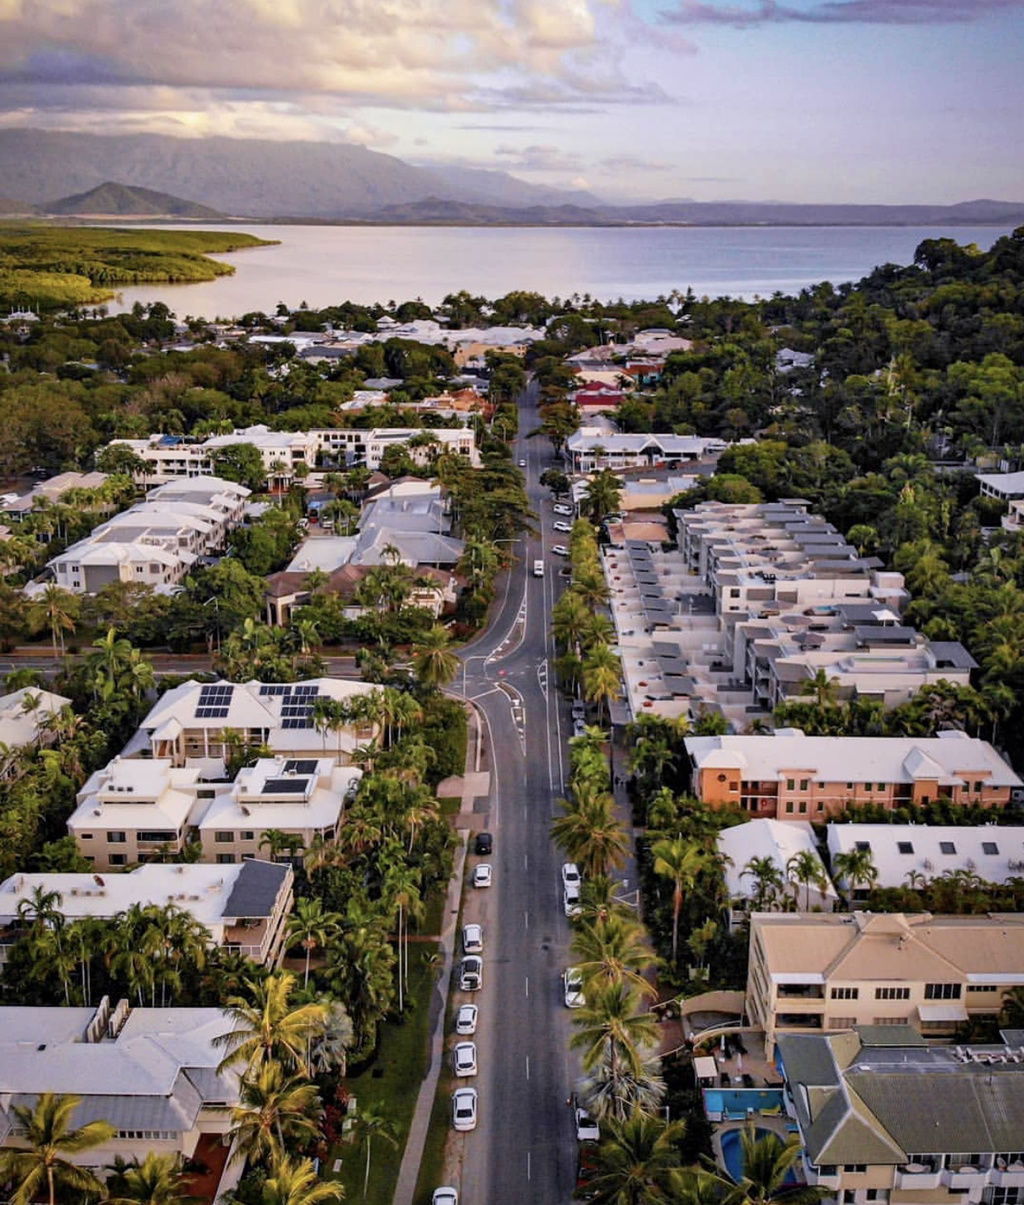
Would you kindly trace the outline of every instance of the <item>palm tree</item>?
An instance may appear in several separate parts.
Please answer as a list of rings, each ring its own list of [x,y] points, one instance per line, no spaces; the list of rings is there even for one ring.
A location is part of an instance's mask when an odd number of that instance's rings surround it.
[[[624,985],[630,986],[642,994],[656,995],[656,989],[644,977],[643,972],[653,967],[657,961],[645,943],[643,927],[632,918],[619,912],[613,912],[592,922],[580,924],[573,935],[571,946],[574,958],[579,966],[587,986],[601,989],[607,986]]]
[[[678,961],[678,936],[679,918],[686,890],[692,889],[700,875],[709,868],[709,856],[697,846],[679,837],[672,839],[663,839],[654,843],[650,849],[654,860],[653,867],[655,873],[672,881],[673,889],[673,915],[672,958],[675,965]]]
[[[727,1172],[716,1170],[712,1174],[728,1205],[813,1205],[829,1195],[828,1189],[802,1184],[786,1184],[786,1176],[801,1157],[802,1145],[799,1135],[793,1135],[784,1142],[776,1133],[769,1131],[759,1138],[754,1125],[748,1124],[741,1133],[742,1175],[737,1179]]]
[[[588,1198],[600,1205],[658,1205],[676,1200],[676,1189],[679,1182],[680,1144],[685,1132],[685,1124],[681,1121],[669,1122],[638,1112],[621,1121],[611,1120],[605,1121],[605,1135],[595,1154],[597,1174],[587,1184]]]
[[[379,1137],[394,1147],[398,1145],[394,1124],[380,1109],[367,1108],[360,1113],[357,1119],[356,1128],[359,1143],[365,1147],[366,1157],[363,1190],[363,1200],[366,1200],[370,1175],[372,1142],[375,1137]]]
[[[424,911],[421,888],[422,876],[416,868],[400,859],[390,863],[385,870],[381,890],[382,896],[397,913],[399,1012],[403,1013],[408,970],[408,924],[410,917],[420,918]],[[387,846],[379,855],[382,867],[390,859]],[[404,932],[404,956],[403,951],[403,928]]]
[[[618,657],[605,645],[599,644],[589,651],[582,664],[583,693],[587,702],[598,703],[600,716],[604,716],[606,707],[621,695],[621,665]]]
[[[600,523],[605,516],[619,510],[622,483],[611,470],[605,469],[594,474],[586,487],[584,495],[584,508],[595,525]]]
[[[271,828],[263,831],[258,847],[261,850],[267,846],[269,860],[273,862],[278,861],[280,854],[287,848],[290,835],[276,828]]]
[[[740,873],[741,878],[748,875],[754,878],[754,887],[750,902],[750,912],[771,911],[777,903],[784,888],[784,882],[781,870],[775,860],[769,856],[755,856],[748,861]]]
[[[297,903],[287,923],[287,936],[290,941],[298,940],[305,952],[305,962],[303,986],[307,987],[309,978],[311,954],[316,947],[325,945],[328,939],[338,931],[341,919],[340,914],[325,912],[320,898],[302,898]]]
[[[30,622],[36,627],[48,626],[51,634],[54,661],[58,656],[58,643],[61,658],[65,653],[65,633],[73,634],[76,629],[76,621],[79,609],[79,601],[76,596],[52,583],[46,587],[30,608]]]
[[[611,796],[604,793],[594,793],[587,798],[572,804],[562,801],[567,813],[551,824],[551,836],[562,848],[569,859],[579,864],[587,876],[604,875],[610,868],[623,866],[629,847],[623,827],[615,817]]]
[[[56,1205],[57,1191],[87,1194],[102,1191],[102,1186],[93,1173],[75,1164],[69,1157],[98,1147],[112,1139],[117,1130],[109,1122],[97,1120],[75,1129],[71,1128],[71,1119],[82,1097],[44,1092],[38,1096],[33,1106],[12,1105],[19,1132],[18,1139],[27,1145],[27,1150],[8,1148],[0,1152],[0,1182],[13,1182],[16,1187],[10,1199],[13,1205],[27,1205],[45,1192],[49,1205]]]
[[[199,1199],[190,1195],[185,1191],[183,1174],[177,1156],[149,1152],[141,1164],[137,1160],[132,1164],[117,1168],[118,1190],[113,1194],[104,1198],[102,1205],[198,1205]],[[109,1179],[107,1186],[109,1192],[110,1186]]]
[[[814,851],[805,848],[789,858],[786,864],[787,875],[791,882],[803,885],[805,894],[805,911],[810,911],[809,896],[810,888],[812,884],[818,888],[819,892],[824,892],[828,881],[822,863]]]
[[[340,1182],[320,1180],[312,1159],[293,1158],[283,1155],[273,1161],[263,1188],[262,1205],[324,1205],[342,1200],[344,1196],[344,1189]]]
[[[851,899],[860,884],[869,888],[878,880],[879,872],[874,863],[871,848],[856,848],[836,854],[832,861],[833,870],[836,876],[845,880],[848,886]]]
[[[226,1001],[226,1010],[236,1025],[231,1031],[215,1039],[216,1044],[227,1047],[228,1051],[217,1070],[240,1065],[252,1071],[275,1059],[283,1063],[285,1067],[308,1073],[308,1045],[324,1029],[328,1010],[321,1004],[291,1005],[289,998],[295,983],[294,975],[280,971],[260,982],[249,980],[245,983],[250,999],[234,996]]]
[[[637,1011],[640,995],[631,988],[620,984],[594,990],[584,1006],[577,1011],[573,1019],[577,1029],[570,1042],[572,1048],[583,1048],[582,1065],[587,1072],[604,1065],[613,1080],[624,1072],[635,1074],[642,1073],[644,1062],[641,1049],[655,1046],[657,1038],[657,1023],[650,1013]]]
[[[413,648],[413,661],[417,678],[424,685],[437,688],[445,685],[453,680],[459,671],[461,663],[457,654],[449,648],[449,636],[446,630],[439,625],[435,625],[421,636]]]
[[[279,1062],[267,1062],[252,1074],[242,1078],[238,1105],[231,1110],[232,1128],[228,1136],[236,1143],[235,1159],[261,1161],[286,1152],[286,1142],[292,1142],[300,1148],[318,1139],[320,1135],[317,1123],[322,1111],[320,1099],[316,1085],[299,1076],[287,1076]]]
[[[660,1061],[656,1058],[644,1059],[641,1071],[618,1068],[613,1076],[608,1065],[603,1064],[595,1069],[586,1081],[586,1097],[588,1108],[598,1120],[613,1119],[621,1122],[635,1114],[642,1113],[653,1117],[661,1114],[666,1085],[660,1074]]]

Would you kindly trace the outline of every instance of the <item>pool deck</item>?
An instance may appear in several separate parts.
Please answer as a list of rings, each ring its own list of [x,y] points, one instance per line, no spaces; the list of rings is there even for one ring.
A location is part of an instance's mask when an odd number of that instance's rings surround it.
[[[755,1127],[760,1130],[770,1130],[777,1134],[784,1143],[796,1133],[795,1124],[784,1114],[780,1116],[771,1116],[757,1115],[753,1119]],[[729,1121],[716,1125],[712,1134],[712,1147],[715,1160],[721,1169],[727,1170],[722,1148],[722,1136],[731,1131],[742,1131],[747,1123],[743,1121]],[[806,1183],[803,1167],[802,1159],[798,1159],[794,1164],[792,1170],[799,1184]]]

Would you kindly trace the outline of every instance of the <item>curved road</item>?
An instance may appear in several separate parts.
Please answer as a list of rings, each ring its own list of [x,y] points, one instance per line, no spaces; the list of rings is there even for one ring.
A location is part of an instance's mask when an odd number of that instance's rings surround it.
[[[503,598],[486,634],[464,650],[465,692],[484,715],[492,775],[488,826],[494,834],[494,884],[490,891],[467,888],[465,918],[482,922],[485,936],[485,984],[478,995],[479,1123],[476,1131],[462,1137],[461,1202],[474,1205],[510,1200],[552,1203],[568,1201],[575,1183],[575,1147],[571,1114],[566,1104],[575,1076],[568,1049],[571,1016],[563,1004],[560,975],[567,963],[569,925],[562,908],[559,855],[548,834],[567,771],[566,737],[572,732],[568,705],[554,692],[549,631],[550,607],[560,588],[559,570],[566,561],[545,551],[564,538],[553,535],[550,493],[537,484],[541,471],[551,463],[549,441],[519,439],[517,456],[527,458],[527,489],[542,535],[525,537],[516,547],[517,561],[505,580]],[[533,430],[538,424],[534,389],[521,400],[521,431]],[[532,576],[533,560],[544,559],[544,578]]]

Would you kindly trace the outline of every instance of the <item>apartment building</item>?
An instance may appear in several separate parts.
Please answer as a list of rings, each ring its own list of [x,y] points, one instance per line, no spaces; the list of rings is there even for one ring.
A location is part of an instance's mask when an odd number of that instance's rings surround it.
[[[858,911],[851,913],[756,913],[751,916],[746,1006],[748,1021],[763,1030],[766,1057],[772,1058],[777,1040],[782,1033],[849,1030],[858,1025],[888,1026],[909,1025],[924,1037],[948,1037],[969,1018],[998,1016],[1007,992],[1024,984],[1024,915],[936,916],[929,914],[876,914]]]
[[[473,467],[480,467],[475,431],[470,427],[450,428],[429,428],[321,429],[309,433],[318,440],[318,447],[324,455],[347,465],[364,465],[371,470],[379,469],[384,454],[389,448],[404,446],[413,441],[413,445],[407,449],[415,464],[426,465],[434,455],[442,451],[465,457]]]
[[[298,683],[201,683],[191,679],[163,693],[123,752],[125,758],[149,757],[168,761],[171,766],[197,768],[208,778],[222,778],[234,743],[253,748],[265,748],[278,757],[331,757],[340,765],[350,763],[353,749],[372,740],[380,728],[362,720],[331,727],[317,726],[315,715],[318,699],[343,703],[372,694],[377,687],[358,681],[321,677]]]
[[[218,1071],[225,1049],[217,1043],[235,1024],[228,1015],[218,1008],[133,1008],[126,999],[113,1006],[105,996],[97,1007],[0,1007],[0,1149],[24,1149],[26,1145],[17,1123],[14,1106],[31,1108],[43,1092],[80,1097],[69,1121],[72,1129],[94,1120],[107,1120],[116,1130],[109,1142],[82,1152],[65,1152],[65,1157],[103,1177],[116,1159],[141,1161],[151,1152],[187,1159],[197,1157],[222,1174],[216,1192],[225,1192],[237,1183],[243,1166],[228,1163],[227,1133],[231,1128],[231,1109],[239,1103],[239,1079],[236,1071]]]
[[[142,478],[145,483],[154,485],[180,478],[211,476],[214,472],[213,453],[241,443],[252,445],[259,451],[270,480],[286,485],[292,480],[298,467],[315,468],[319,442],[313,432],[277,432],[260,423],[228,434],[213,436],[199,442],[186,437],[156,433],[144,439],[114,439],[109,446],[126,446],[146,463],[146,470]]]
[[[151,490],[146,499],[109,519],[48,563],[58,585],[72,592],[93,594],[114,581],[141,583],[162,592],[174,589],[202,557],[222,549],[230,530],[241,521],[249,491],[237,484],[210,477],[201,480],[183,480]]]
[[[805,1181],[845,1205],[1020,1205],[1024,1200],[1024,1052],[1018,1043],[963,1047],[930,1046],[907,1030],[864,1027],[852,1032],[828,1035],[788,1034],[779,1037],[779,1052],[789,1111],[796,1121],[803,1147]]]
[[[989,824],[976,826],[938,826],[915,824],[856,824],[828,824],[827,845],[834,866],[835,857],[857,851],[869,852],[876,875],[874,885],[882,889],[919,885],[942,875],[958,874],[968,879],[1000,884],[1024,876],[1024,827]],[[852,896],[854,900],[867,898],[870,888],[864,883],[853,886]],[[848,895],[850,885],[839,876],[836,883]]]
[[[6,961],[7,950],[24,927],[18,911],[22,904],[31,904],[37,891],[57,894],[56,909],[69,922],[86,918],[111,919],[133,907],[172,907],[187,913],[208,931],[210,947],[238,953],[263,966],[277,967],[285,951],[285,931],[293,900],[294,871],[289,864],[248,859],[235,865],[221,865],[148,863],[124,874],[16,873],[0,884],[0,966]]]
[[[23,772],[19,757],[20,752],[28,748],[52,744],[55,739],[51,722],[64,708],[72,706],[70,699],[45,690],[25,687],[0,697],[0,781],[15,781]]]
[[[956,804],[1002,809],[1022,786],[1021,780],[988,743],[956,730],[945,731],[932,738],[806,736],[800,729],[781,729],[771,735],[730,735],[687,738],[684,743],[690,760],[692,792],[711,807],[735,809],[767,818],[819,821],[854,804],[870,803],[892,811],[905,804],[924,805],[944,796]]]
[[[363,771],[355,766],[338,766],[332,758],[277,758],[260,758],[253,766],[242,769],[229,789],[219,789],[195,824],[204,861],[224,865],[234,864],[248,858],[268,858],[273,851],[267,847],[266,834],[273,831],[294,839],[291,855],[310,847],[316,837],[331,842],[337,837],[347,804],[354,798]]]
[[[811,824],[805,821],[785,821],[763,818],[721,829],[717,838],[718,851],[723,861],[723,872],[730,903],[730,929],[735,930],[747,921],[752,900],[758,887],[757,878],[749,869],[752,860],[767,860],[777,871],[781,884],[777,907],[789,909],[832,912],[838,902],[837,893],[819,855]],[[789,874],[794,860],[808,855],[815,860],[821,881],[798,882]]]

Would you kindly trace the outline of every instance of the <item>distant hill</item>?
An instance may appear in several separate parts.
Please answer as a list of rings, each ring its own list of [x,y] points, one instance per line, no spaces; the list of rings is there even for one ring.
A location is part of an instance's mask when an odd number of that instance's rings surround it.
[[[211,208],[169,194],[113,182],[107,182],[86,192],[65,197],[44,206],[45,212],[56,215],[75,216],[160,216],[211,221],[223,220],[225,215]]]
[[[6,216],[11,215],[20,216],[34,214],[38,211],[37,207],[28,203],[5,197],[0,197],[0,215]]]

